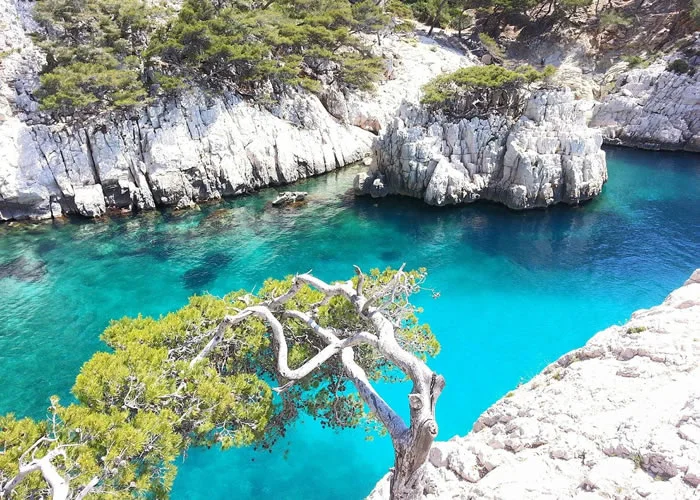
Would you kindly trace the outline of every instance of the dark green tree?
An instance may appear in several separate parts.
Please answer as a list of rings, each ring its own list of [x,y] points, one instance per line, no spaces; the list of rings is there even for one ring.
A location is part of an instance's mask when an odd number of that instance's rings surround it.
[[[437,430],[434,407],[445,381],[430,370],[424,361],[440,349],[428,326],[420,323],[409,297],[420,290],[426,272],[395,270],[365,274],[358,269],[354,279],[330,284],[308,274],[267,282],[255,296],[242,290],[218,299],[211,296],[193,297],[185,308],[160,318],[126,318],[112,323],[101,336],[113,351],[95,354],[83,367],[72,390],[78,402],[64,408],[52,397],[47,420],[17,419],[11,415],[0,418],[0,497],[78,499],[105,496],[112,498],[167,497],[176,472],[173,460],[190,446],[271,446],[301,414],[311,415],[325,426],[340,428],[367,425],[369,419],[382,425],[393,441],[396,459],[391,488],[395,498],[403,498],[419,484],[423,465]],[[399,381],[407,379],[414,383],[409,398],[410,419],[406,422],[378,395],[372,381]],[[358,392],[350,391],[349,381]]]

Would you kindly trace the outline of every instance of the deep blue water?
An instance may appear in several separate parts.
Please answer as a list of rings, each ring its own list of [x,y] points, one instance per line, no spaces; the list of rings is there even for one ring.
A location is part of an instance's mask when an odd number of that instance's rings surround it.
[[[700,156],[608,149],[609,181],[601,197],[581,207],[564,207],[519,213],[491,204],[435,209],[411,199],[354,199],[349,193],[353,171],[343,171],[300,183],[311,193],[306,207],[271,209],[272,190],[191,211],[155,213],[105,220],[0,227],[0,411],[42,417],[51,393],[66,398],[81,364],[102,347],[98,337],[110,319],[140,313],[155,316],[182,306],[190,294],[206,291],[219,295],[234,289],[259,286],[264,278],[309,270],[328,280],[350,277],[353,263],[365,268],[401,265],[428,267],[430,286],[441,292],[440,298],[418,297],[444,350],[431,364],[448,382],[437,408],[441,439],[468,432],[477,415],[509,390],[610,324],[624,322],[634,310],[658,303],[700,266]],[[385,438],[366,441],[361,431],[330,432],[306,419],[273,454],[243,450],[191,450],[180,468],[173,499],[267,498],[288,499],[362,498],[391,463],[391,445]],[[405,407],[406,387],[383,387],[396,406]]]

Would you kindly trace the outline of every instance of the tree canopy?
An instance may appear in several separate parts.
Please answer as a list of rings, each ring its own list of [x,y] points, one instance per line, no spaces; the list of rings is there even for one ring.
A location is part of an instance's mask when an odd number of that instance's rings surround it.
[[[369,90],[382,73],[384,67],[358,35],[362,32],[373,33],[387,25],[388,18],[372,0],[364,0],[352,3],[348,0],[270,0],[265,3],[245,3],[226,0],[185,0],[178,12],[143,0],[47,0],[37,3],[35,17],[46,32],[40,43],[47,53],[47,63],[41,75],[41,87],[38,94],[44,109],[67,116],[77,111],[94,113],[109,109],[127,109],[146,103],[148,99],[173,92],[192,84],[214,89],[229,89],[253,96],[282,85],[298,85],[316,92],[324,83]]]
[[[480,116],[494,110],[516,108],[513,104],[519,100],[519,90],[531,83],[548,78],[553,75],[556,70],[553,66],[547,66],[541,72],[528,65],[524,65],[512,70],[496,65],[475,66],[458,69],[454,72],[437,76],[423,87],[423,94],[421,102],[436,110],[441,110],[451,115],[462,117]]]
[[[0,498],[20,497],[89,498],[107,493],[111,498],[167,497],[176,473],[175,459],[190,446],[249,446],[270,447],[302,413],[336,429],[366,425],[374,419],[385,427],[394,442],[406,444],[414,423],[405,424],[372,388],[372,381],[402,381],[407,376],[414,381],[414,398],[434,397],[424,410],[434,417],[434,403],[441,387],[423,361],[439,352],[439,345],[429,327],[418,320],[420,309],[411,304],[410,296],[420,290],[426,271],[387,270],[358,273],[351,281],[329,284],[307,274],[280,280],[268,280],[255,295],[242,290],[219,298],[208,295],[192,297],[186,307],[157,319],[141,316],[113,321],[101,336],[111,352],[98,352],[82,367],[72,391],[76,401],[65,407],[53,396],[45,421],[8,415],[0,418]],[[424,458],[412,461],[407,470],[422,465]],[[360,393],[351,391],[350,381]]]

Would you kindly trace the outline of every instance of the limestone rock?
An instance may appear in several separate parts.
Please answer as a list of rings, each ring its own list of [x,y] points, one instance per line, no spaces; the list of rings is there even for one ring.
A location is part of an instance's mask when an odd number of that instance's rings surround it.
[[[393,123],[387,134],[375,142],[375,163],[369,174],[370,178],[381,179],[387,193],[417,197],[432,205],[469,203],[481,199],[500,202],[514,209],[545,207],[559,202],[575,204],[600,194],[607,175],[601,133],[586,126],[586,117],[593,105],[588,101],[577,101],[570,90],[537,92],[530,97],[521,117],[493,113],[486,117],[452,121],[407,109]],[[368,194],[368,189],[359,189],[357,194]],[[371,184],[370,180],[362,182],[363,187]]]
[[[427,466],[429,488],[422,497],[431,499],[468,498],[511,500],[586,498],[678,500],[697,499],[700,492],[700,446],[695,442],[700,433],[700,274],[699,268],[684,286],[670,294],[661,305],[634,313],[626,325],[611,327],[597,334],[583,347],[565,355],[534,378],[489,408],[477,421],[468,435],[433,444]],[[374,500],[388,498],[386,476],[368,498]],[[626,377],[618,374],[632,366],[638,376]]]
[[[245,193],[262,187],[286,184],[362,160],[370,152],[374,135],[382,133],[403,102],[417,102],[421,85],[439,73],[475,62],[426,38],[385,37],[377,51],[386,62],[388,80],[374,93],[343,93],[331,86],[320,99],[311,94],[291,90],[278,97],[277,104],[266,109],[230,93],[211,97],[197,88],[178,98],[154,103],[129,120],[121,116],[103,117],[100,124],[81,124],[71,127],[53,123],[39,109],[33,96],[44,57],[27,34],[36,29],[31,13],[33,3],[16,0],[0,0],[0,24],[6,27],[0,34],[0,49],[5,55],[0,66],[0,220],[51,218],[73,213],[96,217],[108,211],[148,210],[158,206],[189,207],[197,203]],[[384,196],[386,189],[380,182],[372,183],[372,194]]]
[[[700,72],[696,71],[693,75],[676,73],[665,70],[668,61],[662,60],[646,68],[632,70],[619,76],[611,93],[605,97],[596,110],[590,125],[601,129],[607,142],[650,149],[663,149],[700,151]]]

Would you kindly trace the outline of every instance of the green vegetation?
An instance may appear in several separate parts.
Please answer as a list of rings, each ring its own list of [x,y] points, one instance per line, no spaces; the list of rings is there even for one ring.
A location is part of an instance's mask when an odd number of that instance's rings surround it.
[[[687,61],[680,59],[676,59],[667,65],[667,71],[674,72],[678,74],[685,74],[692,70]]]
[[[640,452],[636,452],[632,454],[631,453],[630,458],[633,462],[635,466],[635,469],[642,469],[644,464],[644,460]]]
[[[16,48],[7,50],[3,51],[0,51],[0,61],[1,61],[7,57],[15,53],[21,53],[22,48]]]
[[[600,15],[599,20],[600,26],[605,29],[615,26],[619,26],[628,27],[632,25],[632,20],[620,14],[613,10],[606,10]]]
[[[650,62],[641,57],[637,55],[628,56],[624,55],[620,58],[627,63],[630,68],[641,67],[647,67]]]
[[[647,330],[647,326],[638,326],[636,327],[629,327],[626,329],[626,333],[629,334],[639,333],[643,332]]]
[[[694,22],[697,27],[700,27],[700,0],[692,0],[691,11],[690,13],[692,18]]]
[[[147,94],[143,79],[144,72],[143,61],[140,55],[147,45],[156,25],[162,21],[166,11],[148,6],[141,0],[126,0],[119,2],[100,0],[87,2],[80,0],[48,0],[36,3],[35,19],[45,28],[48,36],[39,43],[47,52],[47,63],[42,75],[39,96],[43,107],[70,116],[77,108],[92,113],[104,109],[125,108],[145,101]]]
[[[500,46],[497,41],[486,33],[479,33],[479,39],[489,52],[492,55],[502,60],[505,56],[505,52]]]
[[[407,4],[411,5],[416,18],[432,27],[457,27],[456,18],[463,15],[468,10],[474,10],[489,20],[483,24],[489,26],[488,32],[495,34],[498,28],[507,24],[518,18],[537,18],[550,16],[562,20],[571,20],[579,11],[588,8],[594,0],[406,0]],[[461,27],[465,27],[464,22]]]
[[[91,113],[112,109],[128,109],[144,103],[150,98],[174,92],[192,83],[216,89],[233,89],[247,95],[257,96],[271,87],[276,90],[284,85],[299,86],[318,91],[321,80],[369,90],[382,73],[383,67],[379,59],[373,56],[357,35],[361,32],[376,32],[387,24],[388,18],[372,0],[351,3],[347,0],[272,0],[264,4],[206,0],[185,0],[177,15],[162,7],[150,6],[142,0],[90,0],[45,0],[37,4],[36,19],[45,28],[47,35],[40,43],[47,52],[47,64],[43,71],[39,96],[45,109],[67,116],[79,111]]]
[[[528,65],[521,66],[514,71],[497,65],[464,67],[452,73],[438,76],[423,87],[423,96],[421,102],[425,104],[445,108],[455,105],[464,100],[475,91],[502,89],[509,90],[514,90],[526,84],[549,77],[557,70],[552,66],[548,66],[541,72]]]
[[[92,487],[89,498],[167,498],[176,473],[175,459],[190,446],[271,446],[300,415],[310,415],[324,426],[338,428],[368,425],[368,413],[362,400],[350,389],[343,363],[336,354],[300,380],[291,383],[278,374],[279,343],[271,341],[271,325],[250,312],[235,323],[222,322],[254,306],[281,308],[279,316],[288,348],[287,362],[293,371],[327,346],[310,324],[282,312],[292,309],[316,318],[317,323],[342,337],[366,330],[368,322],[344,296],[327,295],[307,285],[298,286],[290,279],[268,280],[255,296],[244,291],[233,292],[220,299],[208,295],[192,297],[186,307],[158,319],[142,316],[113,321],[101,337],[112,351],[97,353],[83,366],[72,390],[77,402],[63,407],[54,396],[46,420],[18,419],[11,415],[0,417],[0,496],[16,498],[46,498],[51,492],[38,469],[22,479],[19,464],[26,468],[43,462],[69,481],[73,492]],[[440,346],[427,325],[419,323],[416,313],[421,312],[407,301],[411,293],[418,291],[425,274],[423,270],[401,273],[388,269],[382,273],[376,270],[363,277],[364,296],[373,298],[386,315],[399,323],[394,335],[402,348],[424,359],[437,354]],[[404,377],[373,345],[364,344],[354,347],[355,361],[372,381],[402,381]],[[288,299],[273,307],[274,301],[287,294]],[[282,388],[274,397],[271,383]],[[357,276],[352,283],[359,288]]]

